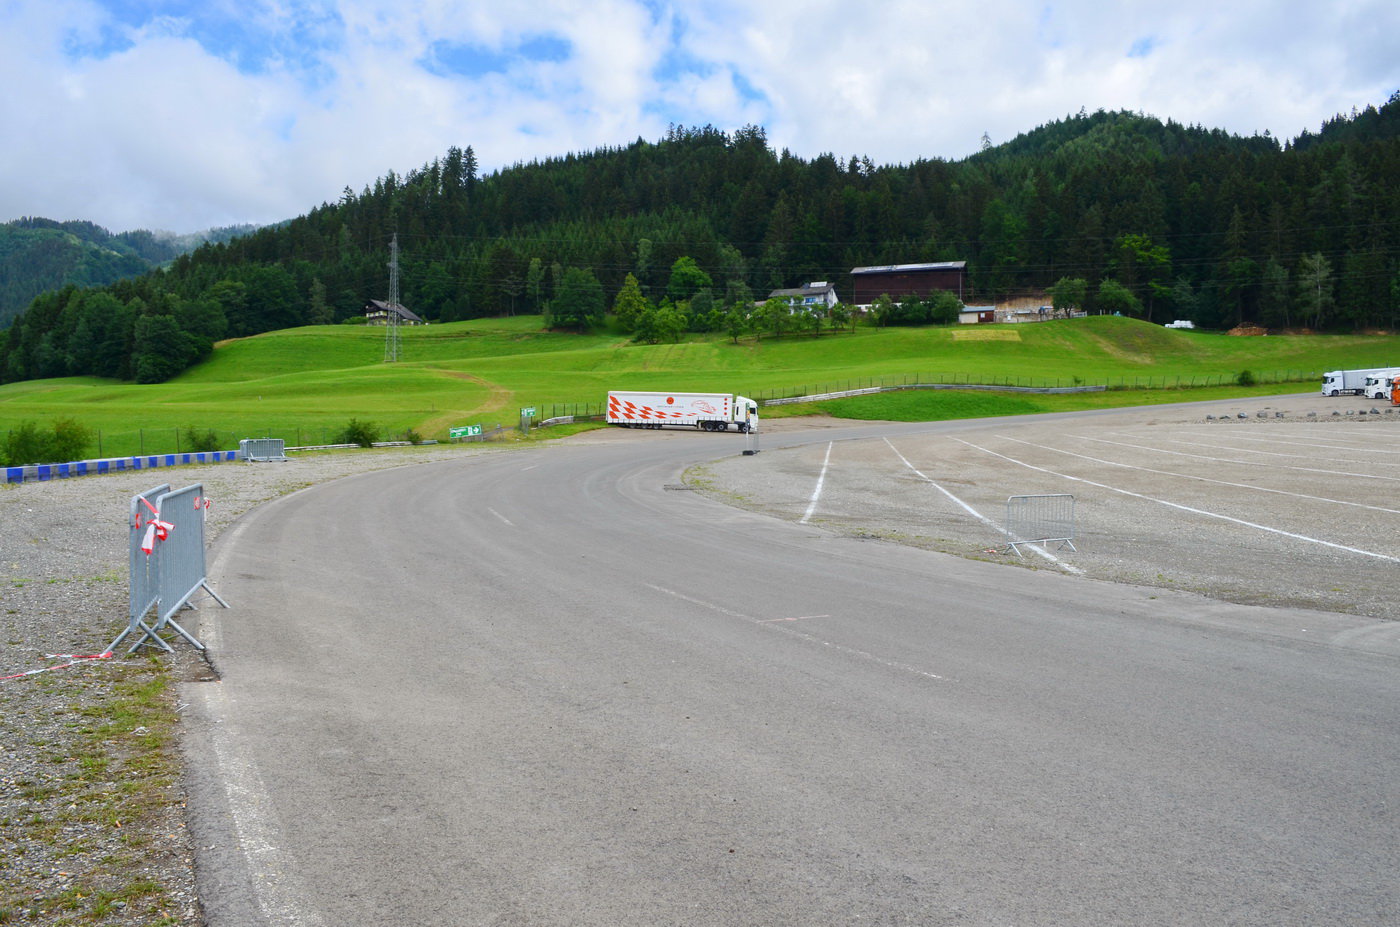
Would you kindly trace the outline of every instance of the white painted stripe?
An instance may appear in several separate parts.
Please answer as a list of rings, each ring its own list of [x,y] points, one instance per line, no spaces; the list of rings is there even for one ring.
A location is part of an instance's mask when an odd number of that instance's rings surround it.
[[[1187,454],[1157,448],[1111,441],[1084,436],[1088,440],[1150,450],[1159,453],[1196,457],[1203,459],[1256,467],[1265,467],[1336,476],[1400,482],[1400,476],[1388,476],[1372,473],[1361,473],[1331,469],[1304,467],[1263,463],[1256,460],[1244,460]],[[1292,458],[1311,455],[1286,454],[1198,442],[1185,441],[1174,439],[1166,439],[1166,443],[1179,444],[1191,447],[1209,448],[1234,451],[1263,456]]]
[[[1076,453],[999,434],[999,438],[1032,447],[1124,469],[1220,485],[1338,505],[1362,508],[1389,514],[1400,514],[1400,510],[1294,492],[1255,485],[1239,483],[1199,476],[1132,465]]]
[[[829,442],[817,483],[809,501],[809,504],[799,523],[807,523],[813,514],[815,510],[822,492],[829,464],[832,448],[835,442]]]
[[[1194,514],[1225,521],[1266,532],[1351,553],[1400,564],[1399,558],[1347,546],[1275,528],[1153,497],[1038,466],[1010,457],[961,439],[953,438],[961,443],[995,457],[1033,470],[1131,497],[1159,504]]]
[[[913,466],[894,446],[887,437],[884,441],[909,469],[975,518],[1022,546],[1026,546],[1045,559],[1055,564],[1067,572],[1082,576],[1084,571],[1061,560],[1039,545],[1025,542],[1015,537],[1007,530],[979,512],[974,508]]]
[[[1266,444],[1286,444],[1291,447],[1307,447],[1348,452],[1352,453],[1383,454],[1389,455],[1394,453],[1394,448],[1376,446],[1377,441],[1365,442],[1359,446],[1353,445],[1322,443],[1315,441],[1301,441],[1294,437],[1272,436],[1267,433],[1261,436],[1237,434],[1231,436],[1238,440]],[[1384,436],[1381,431],[1376,431],[1375,438],[1383,440]],[[1307,456],[1302,453],[1294,456]],[[1198,434],[1202,432],[1188,432]],[[1220,436],[1218,431],[1216,437]]]
[[[307,895],[294,859],[281,849],[280,833],[266,788],[257,767],[250,757],[234,748],[226,725],[222,723],[229,713],[224,700],[223,687],[217,684],[190,686],[191,697],[204,700],[203,715],[211,721],[208,735],[223,786],[239,848],[246,862],[256,905],[268,924],[318,926],[323,923],[318,913],[302,906],[299,901]]]

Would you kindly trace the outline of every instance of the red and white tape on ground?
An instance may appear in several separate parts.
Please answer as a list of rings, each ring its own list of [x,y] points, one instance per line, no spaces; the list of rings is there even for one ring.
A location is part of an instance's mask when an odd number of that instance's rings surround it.
[[[111,650],[100,654],[81,655],[75,654],[45,654],[46,659],[63,659],[65,662],[20,673],[0,676],[0,681],[18,679],[72,666],[85,661],[110,659],[115,655]]]

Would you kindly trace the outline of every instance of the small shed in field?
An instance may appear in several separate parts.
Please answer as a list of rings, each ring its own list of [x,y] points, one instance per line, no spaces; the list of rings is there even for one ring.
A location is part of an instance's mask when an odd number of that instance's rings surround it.
[[[959,324],[988,324],[996,322],[996,306],[966,306],[959,314]]]

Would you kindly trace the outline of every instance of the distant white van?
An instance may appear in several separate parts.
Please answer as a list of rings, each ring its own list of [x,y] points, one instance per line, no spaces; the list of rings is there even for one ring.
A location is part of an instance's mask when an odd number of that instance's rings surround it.
[[[1164,327],[1171,329],[1194,329],[1194,325],[1192,321],[1188,320],[1178,320],[1168,323],[1166,323]]]

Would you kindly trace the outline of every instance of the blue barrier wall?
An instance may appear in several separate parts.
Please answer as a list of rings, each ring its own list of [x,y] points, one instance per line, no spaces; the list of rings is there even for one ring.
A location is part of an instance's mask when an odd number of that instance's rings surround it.
[[[120,471],[148,469],[183,465],[238,461],[238,451],[198,452],[83,461],[67,463],[35,465],[5,468],[5,482],[44,481]]]

